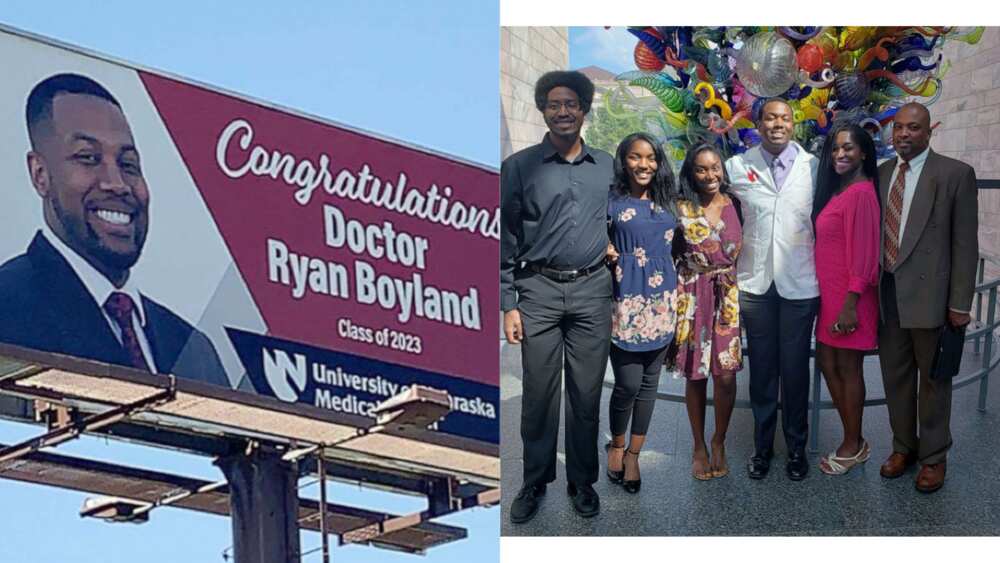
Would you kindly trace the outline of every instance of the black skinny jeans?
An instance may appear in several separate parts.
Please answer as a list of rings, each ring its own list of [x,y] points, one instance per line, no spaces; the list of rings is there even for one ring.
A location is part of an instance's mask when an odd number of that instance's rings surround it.
[[[631,417],[631,435],[645,435],[648,430],[654,408],[659,378],[662,370],[666,353],[667,347],[645,352],[630,352],[611,344],[610,358],[615,378],[615,383],[609,404],[611,433],[615,436],[625,434],[628,429],[628,424]]]

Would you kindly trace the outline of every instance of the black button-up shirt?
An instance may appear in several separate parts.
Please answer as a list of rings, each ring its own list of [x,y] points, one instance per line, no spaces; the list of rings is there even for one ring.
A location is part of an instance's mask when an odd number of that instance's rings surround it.
[[[613,181],[613,160],[609,153],[583,145],[580,155],[571,163],[563,159],[546,135],[540,143],[509,156],[501,165],[501,243],[500,274],[501,308],[505,312],[516,308],[516,295],[513,287],[514,271],[523,262],[563,270],[583,269],[594,265],[604,259],[608,242],[606,217],[609,190]]]

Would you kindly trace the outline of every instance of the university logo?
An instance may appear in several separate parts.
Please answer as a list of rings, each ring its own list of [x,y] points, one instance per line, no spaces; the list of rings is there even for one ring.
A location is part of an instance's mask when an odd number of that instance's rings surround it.
[[[262,348],[264,375],[275,396],[282,401],[291,402],[297,402],[301,393],[305,389],[307,381],[306,357],[302,354],[295,354],[291,357],[284,351],[275,349],[271,351]]]

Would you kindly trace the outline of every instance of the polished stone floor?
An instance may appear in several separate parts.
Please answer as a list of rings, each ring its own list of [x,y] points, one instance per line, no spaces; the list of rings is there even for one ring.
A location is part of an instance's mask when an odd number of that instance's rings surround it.
[[[896,481],[880,478],[879,466],[892,449],[885,405],[867,407],[862,430],[872,446],[872,460],[842,477],[829,477],[817,471],[818,454],[810,454],[811,471],[805,481],[791,482],[784,473],[785,450],[779,427],[771,473],[761,482],[748,479],[744,466],[753,446],[753,419],[749,408],[735,409],[726,443],[732,472],[724,478],[701,482],[690,477],[691,433],[683,403],[658,399],[650,432],[640,460],[644,489],[635,496],[606,481],[603,448],[601,459],[601,479],[594,485],[601,498],[601,514],[591,520],[577,517],[565,492],[562,437],[560,441],[558,479],[549,486],[537,516],[527,524],[513,525],[508,520],[509,507],[521,484],[522,454],[519,432],[521,393],[520,351],[517,346],[501,345],[501,383],[502,534],[508,536],[648,535],[657,536],[731,535],[798,535],[821,536],[862,535],[1000,535],[1000,380],[994,376],[984,412],[978,411],[979,383],[974,383],[954,391],[952,417],[953,448],[950,452],[946,485],[934,495],[921,494],[914,489],[915,468]],[[835,410],[821,410],[818,438],[819,452],[827,452],[839,443],[840,425]],[[866,358],[866,381],[869,399],[884,397],[877,357]],[[607,408],[612,374],[609,367],[602,399],[600,445],[608,440]],[[968,345],[963,362],[963,375],[981,367],[983,359]],[[659,393],[682,395],[683,382],[663,374]],[[738,400],[747,401],[747,371],[738,375]],[[711,436],[713,415],[709,406],[707,435]],[[830,401],[822,383],[823,400]]]

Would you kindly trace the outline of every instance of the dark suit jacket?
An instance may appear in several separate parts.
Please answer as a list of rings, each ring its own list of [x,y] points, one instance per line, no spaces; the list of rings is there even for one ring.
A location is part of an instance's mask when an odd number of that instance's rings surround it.
[[[0,267],[0,341],[11,344],[113,364],[130,366],[125,350],[116,338],[99,306],[68,263],[42,235],[38,232],[25,253],[10,260]],[[145,334],[158,372],[230,387],[229,381],[211,341],[201,332],[161,305],[143,296],[143,306],[146,318]]]
[[[900,326],[904,328],[934,328],[944,325],[948,309],[970,311],[972,303],[978,259],[978,205],[975,172],[971,166],[929,150],[911,204],[896,263],[888,269],[895,277]],[[882,209],[886,210],[891,177],[898,160],[893,158],[879,166],[879,180]],[[882,265],[885,270],[884,242],[885,230],[883,221]]]

